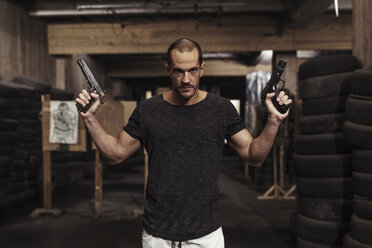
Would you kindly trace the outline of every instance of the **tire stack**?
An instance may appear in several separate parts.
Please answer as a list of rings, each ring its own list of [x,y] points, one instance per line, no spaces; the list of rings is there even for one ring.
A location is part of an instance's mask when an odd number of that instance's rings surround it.
[[[17,99],[20,91],[12,87],[6,85],[0,82],[0,141],[1,139],[0,148],[0,209],[9,206],[9,183],[10,169],[12,164],[15,146],[16,132],[18,124],[18,119],[14,111],[17,109]]]
[[[354,213],[351,219],[351,232],[345,236],[344,247],[349,248],[372,248],[372,69],[362,69],[354,72],[352,78],[352,89],[346,105],[347,120],[344,125],[344,131],[346,139],[353,146],[352,157],[354,196],[353,201]]]
[[[15,206],[24,203],[25,201],[36,197],[39,190],[39,181],[42,157],[41,146],[41,121],[39,117],[41,109],[41,94],[49,93],[51,88],[49,85],[44,84],[24,78],[20,77],[12,79],[14,81],[8,84],[18,89],[20,93],[17,99],[18,105],[16,111],[18,119],[18,124],[16,132],[16,139],[15,149],[13,157],[13,161],[10,172],[9,181],[9,206]]]
[[[297,193],[297,248],[310,247],[314,248],[341,247],[344,236],[350,229],[350,219],[352,212],[352,188],[351,147],[344,138],[342,128],[346,119],[345,108],[346,100],[351,89],[351,75],[354,70],[360,68],[360,64],[355,57],[348,55],[335,55],[315,58],[302,64],[299,69],[299,79],[298,88],[302,104],[303,115],[299,119],[299,134],[296,138],[296,153],[293,157],[293,164],[296,177]]]

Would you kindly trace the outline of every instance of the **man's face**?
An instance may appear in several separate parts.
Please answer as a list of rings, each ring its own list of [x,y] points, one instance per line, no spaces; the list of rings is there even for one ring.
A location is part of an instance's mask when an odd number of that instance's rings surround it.
[[[192,98],[195,94],[199,87],[199,82],[204,70],[204,63],[201,65],[199,65],[198,55],[198,51],[195,47],[192,51],[188,52],[180,52],[176,49],[173,50],[171,54],[172,56],[172,65],[167,65],[167,67],[171,81],[173,90],[174,92],[184,99],[188,99]]]

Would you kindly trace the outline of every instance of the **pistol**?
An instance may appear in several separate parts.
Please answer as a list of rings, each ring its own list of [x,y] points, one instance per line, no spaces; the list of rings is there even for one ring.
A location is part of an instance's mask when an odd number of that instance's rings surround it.
[[[274,69],[273,71],[270,79],[261,93],[261,100],[263,104],[264,102],[267,94],[270,93],[275,92],[275,96],[271,99],[273,104],[278,111],[283,114],[287,111],[291,104],[287,105],[283,104],[284,105],[279,105],[278,101],[276,100],[278,96],[280,91],[284,89],[285,82],[281,79],[281,76],[287,63],[285,61],[281,60],[280,60],[277,65]]]
[[[98,94],[100,98],[100,102],[103,103],[103,97],[105,96],[104,92],[101,88],[93,74],[90,69],[84,58],[80,58],[77,62],[81,69],[86,79],[86,80],[83,84],[83,86],[87,91],[89,94],[92,93],[96,93]],[[79,111],[85,113],[86,113],[94,102],[95,102],[93,98],[89,101],[89,104],[85,105],[84,106],[78,103],[76,105]]]

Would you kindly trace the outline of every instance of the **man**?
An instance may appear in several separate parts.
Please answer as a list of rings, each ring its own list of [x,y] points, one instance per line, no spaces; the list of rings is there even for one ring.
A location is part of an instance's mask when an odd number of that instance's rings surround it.
[[[200,47],[195,41],[185,38],[173,42],[168,49],[166,65],[173,89],[163,94],[141,102],[132,115],[128,123],[117,138],[108,135],[102,128],[95,117],[99,103],[97,94],[88,94],[84,89],[75,102],[86,105],[92,96],[96,101],[86,114],[80,113],[100,152],[113,164],[121,162],[130,156],[143,145],[147,150],[149,157],[149,173],[146,194],[142,241],[144,248],[187,247],[217,248],[224,247],[224,240],[219,218],[218,203],[219,196],[217,183],[218,173],[225,137],[229,143],[246,162],[254,166],[260,166],[270,151],[280,123],[289,114],[280,114],[270,101],[274,94],[267,94],[266,103],[269,114],[267,123],[260,136],[254,139],[245,128],[244,124],[229,100],[203,91],[199,90],[199,82],[205,68]],[[281,104],[290,104],[291,100],[281,91],[277,100]]]

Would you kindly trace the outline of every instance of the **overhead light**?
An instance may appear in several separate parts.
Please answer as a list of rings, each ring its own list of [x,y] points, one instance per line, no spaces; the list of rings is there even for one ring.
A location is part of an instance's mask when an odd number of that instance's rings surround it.
[[[338,0],[334,0],[335,11],[336,17],[339,17],[339,11],[338,4]]]

